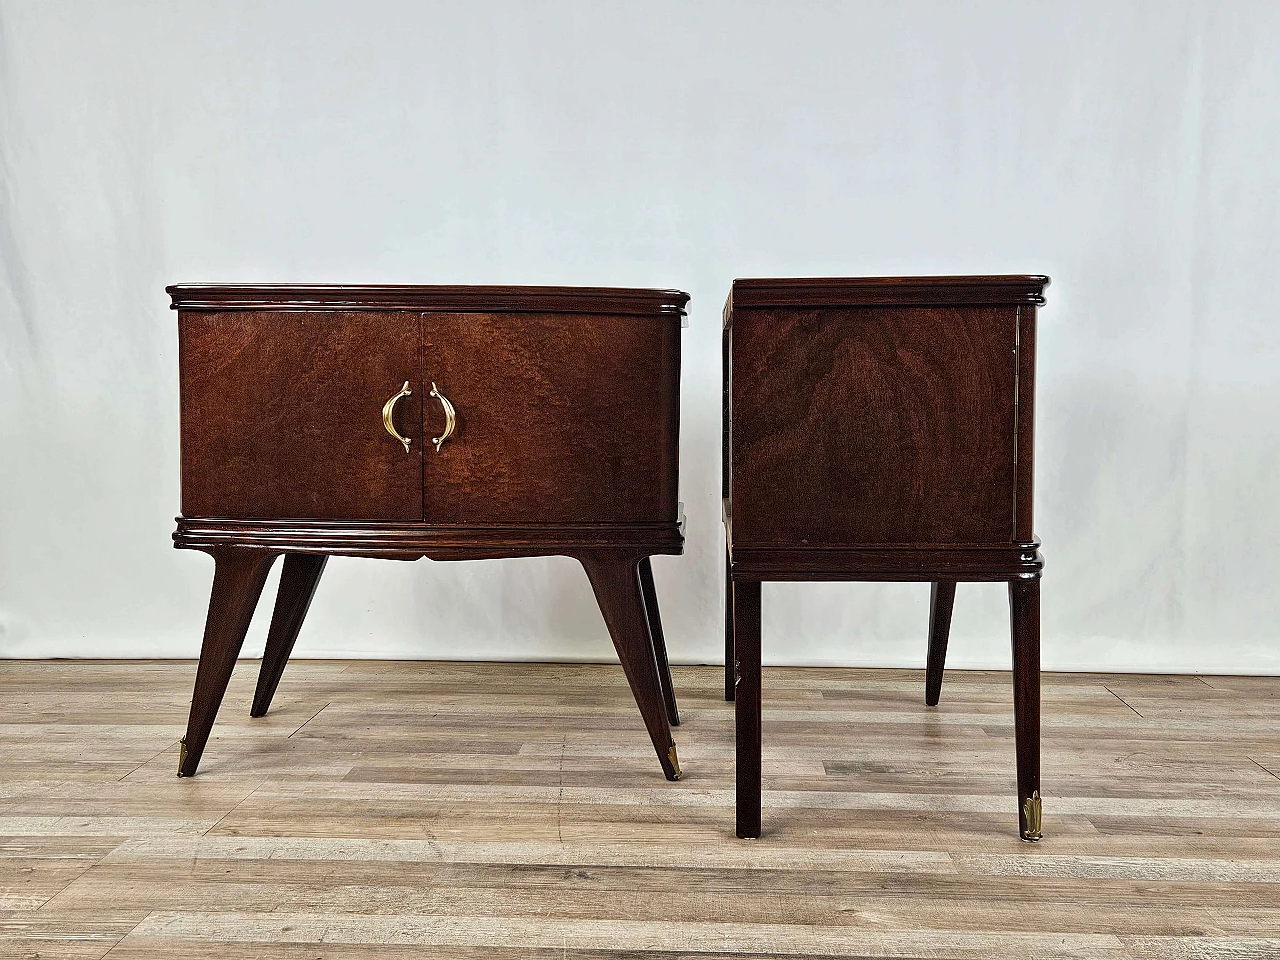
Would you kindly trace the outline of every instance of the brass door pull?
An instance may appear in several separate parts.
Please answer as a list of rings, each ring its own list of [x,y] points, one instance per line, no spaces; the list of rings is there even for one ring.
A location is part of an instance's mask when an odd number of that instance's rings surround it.
[[[455,409],[448,399],[438,390],[436,384],[432,381],[432,388],[429,395],[438,399],[444,410],[446,421],[444,430],[440,436],[432,439],[432,441],[438,454],[444,442],[451,437],[455,429],[456,423],[456,413]]]
[[[406,381],[400,391],[386,401],[382,409],[382,418],[383,424],[388,433],[402,444],[406,453],[410,451],[411,439],[403,436],[396,430],[393,421],[393,413],[395,405],[402,397],[411,396],[412,392],[409,387],[409,381]]]

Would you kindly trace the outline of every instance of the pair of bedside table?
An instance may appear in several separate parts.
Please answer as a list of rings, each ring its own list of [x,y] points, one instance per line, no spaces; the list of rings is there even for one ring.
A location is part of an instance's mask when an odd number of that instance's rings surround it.
[[[267,712],[329,555],[452,560],[559,554],[578,558],[587,574],[666,777],[681,776],[670,728],[679,722],[649,557],[683,552],[683,519],[677,502],[680,326],[688,296],[678,291],[516,287],[178,285],[167,288],[179,317],[183,509],[174,538],[176,547],[203,550],[215,558],[214,582],[179,776],[194,775],[271,565],[283,555],[283,571],[251,714]],[[760,835],[761,660],[760,583],[767,580],[925,580],[933,583],[926,700],[937,703],[956,582],[1000,579],[1010,582],[1021,833],[1028,840],[1040,836],[1038,581],[1042,564],[1031,529],[1034,330],[1044,277],[736,281],[724,313],[724,517],[727,534],[726,698],[737,699],[738,836]]]

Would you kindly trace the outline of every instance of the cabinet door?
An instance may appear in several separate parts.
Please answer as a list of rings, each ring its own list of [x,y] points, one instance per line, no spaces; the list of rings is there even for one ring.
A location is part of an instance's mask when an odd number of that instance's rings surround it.
[[[505,314],[424,314],[426,390],[434,383],[457,411],[456,432],[436,451],[430,442],[445,429],[442,403],[429,396],[425,402],[424,510],[427,521],[438,523],[594,523],[674,520],[677,513],[679,375],[679,321],[672,317],[503,313]]]
[[[421,370],[420,316],[416,313],[254,312],[182,312],[179,318],[182,430],[182,499],[184,515],[189,517],[420,520],[422,503]],[[385,430],[381,410],[408,380],[412,394],[396,401],[392,423],[411,443],[408,450]]]
[[[732,501],[734,542],[806,545],[920,544],[982,544],[1012,541],[1014,508],[1016,308],[892,308],[735,310],[732,333]]]

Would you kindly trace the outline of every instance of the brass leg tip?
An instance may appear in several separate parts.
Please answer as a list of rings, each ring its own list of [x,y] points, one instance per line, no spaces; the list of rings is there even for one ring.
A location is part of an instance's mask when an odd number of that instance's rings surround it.
[[[188,754],[185,735],[180,741],[179,750],[179,760],[177,773],[177,777],[182,778],[186,776],[183,770]]]
[[[1042,823],[1042,801],[1037,789],[1023,804],[1023,819],[1025,826],[1021,831],[1021,839],[1028,842],[1038,842],[1042,837],[1041,829]]]
[[[677,753],[676,747],[673,743],[669,748],[668,755],[668,759],[673,772],[671,778],[674,781],[680,781],[682,774]]]

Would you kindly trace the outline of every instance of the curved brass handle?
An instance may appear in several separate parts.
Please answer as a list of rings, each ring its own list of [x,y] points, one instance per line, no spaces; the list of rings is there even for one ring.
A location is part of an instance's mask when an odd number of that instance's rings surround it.
[[[436,449],[437,453],[441,452],[442,445],[454,432],[456,424],[456,413],[455,409],[448,399],[438,390],[436,384],[432,381],[432,388],[429,395],[436,398],[440,401],[444,411],[446,420],[444,431],[440,436],[432,439]]]
[[[385,428],[391,436],[403,444],[406,453],[410,451],[411,439],[403,436],[396,430],[392,418],[395,405],[403,397],[410,396],[412,392],[409,387],[409,381],[406,381],[400,391],[386,401],[382,409],[382,420]]]

